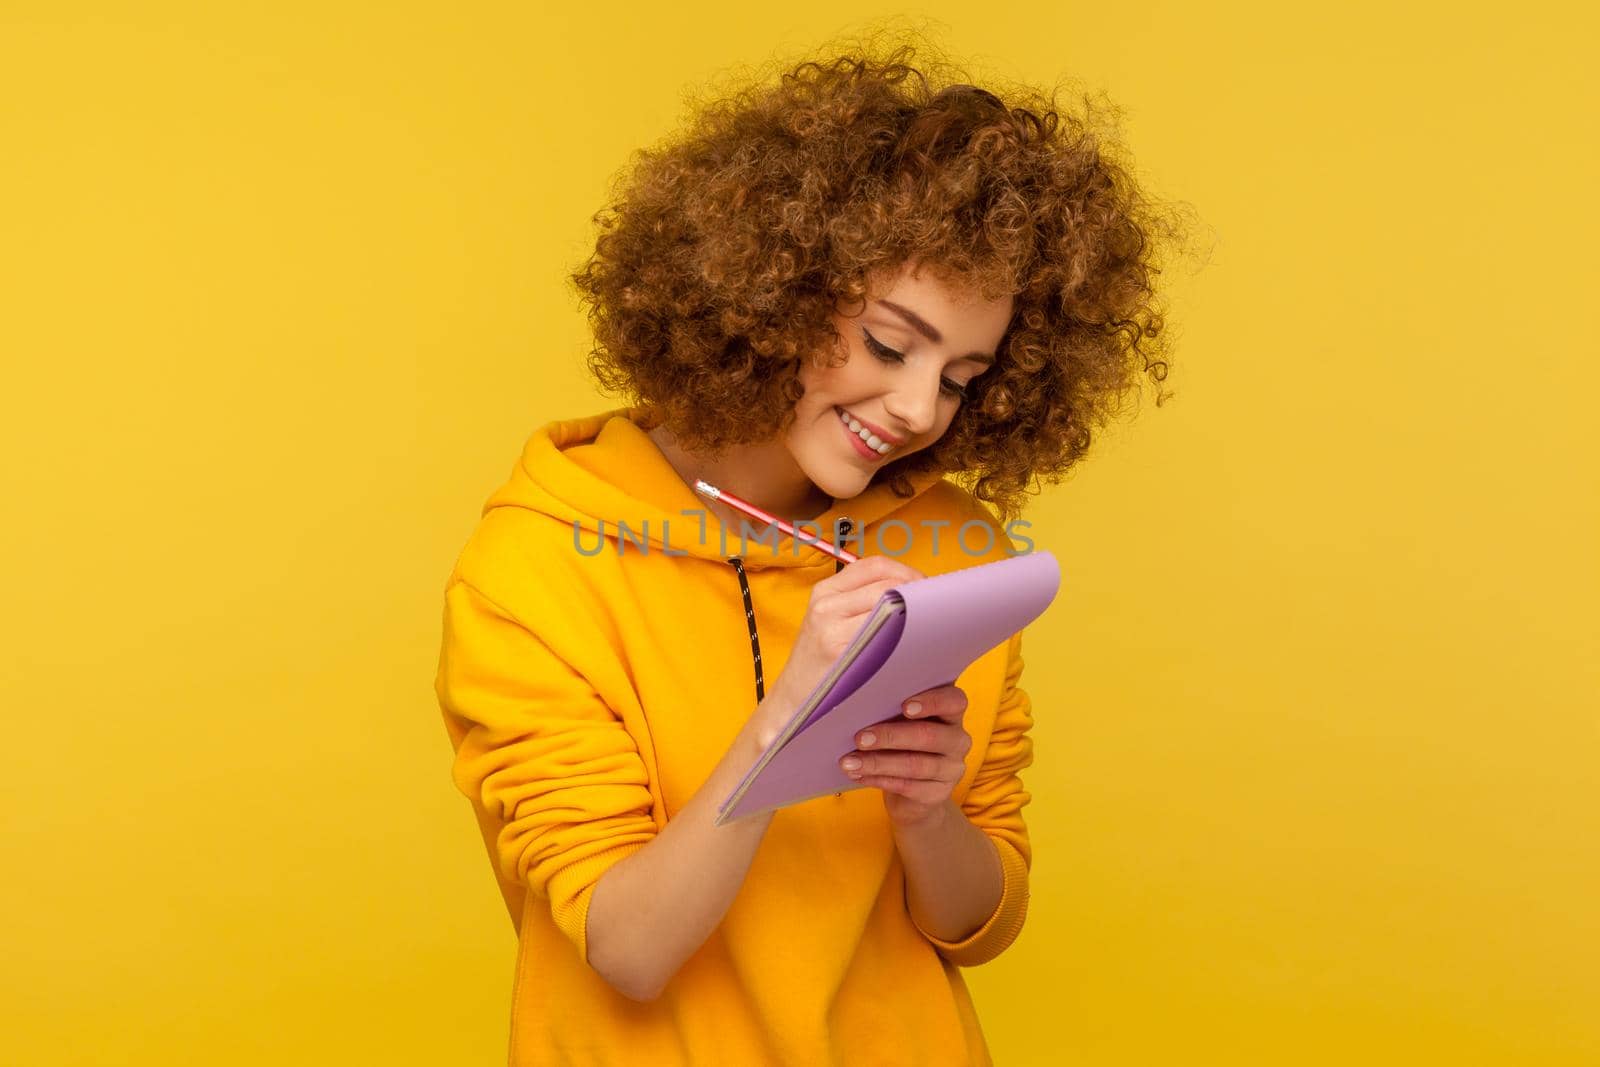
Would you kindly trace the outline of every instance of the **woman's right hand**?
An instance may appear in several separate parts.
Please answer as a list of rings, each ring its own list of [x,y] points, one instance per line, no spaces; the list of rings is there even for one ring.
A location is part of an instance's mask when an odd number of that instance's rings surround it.
[[[887,555],[874,555],[862,557],[814,585],[795,645],[785,666],[768,695],[774,707],[773,714],[783,719],[764,723],[761,740],[764,747],[823,678],[860,629],[884,592],[905,583],[926,577],[922,572]]]

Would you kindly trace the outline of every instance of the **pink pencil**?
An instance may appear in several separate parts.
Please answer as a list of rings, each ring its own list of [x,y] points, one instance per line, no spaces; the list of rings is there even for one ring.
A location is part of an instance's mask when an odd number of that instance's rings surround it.
[[[774,526],[798,541],[812,544],[846,563],[858,562],[858,556],[825,540],[813,540],[803,536],[791,525],[748,502],[703,480],[697,480],[694,487],[697,492],[711,499],[719,500],[756,519]]]

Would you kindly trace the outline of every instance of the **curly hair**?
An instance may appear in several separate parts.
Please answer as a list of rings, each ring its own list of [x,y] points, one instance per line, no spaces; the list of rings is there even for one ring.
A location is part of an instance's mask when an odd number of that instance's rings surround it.
[[[1002,97],[946,74],[939,84],[908,62],[915,49],[903,44],[882,57],[860,52],[787,68],[775,85],[757,81],[708,102],[682,133],[638,154],[593,219],[601,231],[588,262],[572,275],[595,335],[587,366],[603,388],[643,408],[648,428],[664,423],[686,449],[716,452],[783,432],[802,393],[800,362],[840,351],[831,313],[865,300],[873,279],[913,261],[992,300],[1012,294],[1015,308],[992,369],[971,381],[972,391],[940,440],[877,471],[897,495],[911,496],[910,475],[943,472],[1010,519],[1036,477],[1055,481],[1089,449],[1092,426],[1107,421],[1143,372],[1159,384],[1168,374],[1162,316],[1153,304],[1158,238],[1180,235],[1180,227],[1153,206],[1088,118],[1059,114],[1052,96],[1021,86]]]

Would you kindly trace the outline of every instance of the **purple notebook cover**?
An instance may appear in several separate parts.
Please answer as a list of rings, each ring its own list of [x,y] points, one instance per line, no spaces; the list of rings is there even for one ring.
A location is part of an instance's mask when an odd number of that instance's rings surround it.
[[[1058,591],[1061,577],[1058,562],[1049,551],[1037,551],[905,583],[884,593],[879,603],[898,600],[904,608],[886,621],[798,729],[763,762],[758,762],[719,809],[718,824],[819,796],[861,787],[838,768],[838,759],[855,748],[854,735],[866,726],[899,716],[901,702],[915,693],[953,683],[979,656],[1005,642],[1044,612]]]

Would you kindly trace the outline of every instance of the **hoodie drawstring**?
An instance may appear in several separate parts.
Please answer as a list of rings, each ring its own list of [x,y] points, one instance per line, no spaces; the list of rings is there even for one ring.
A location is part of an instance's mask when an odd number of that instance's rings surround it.
[[[758,631],[754,615],[753,602],[742,558],[734,555],[726,561],[735,568],[739,580],[751,646],[754,666],[756,698],[758,704],[765,698],[764,681]],[[839,524],[840,531],[844,534],[850,534],[852,527],[851,519],[842,519]],[[837,574],[844,566],[843,560],[836,560],[835,573]]]
[[[735,569],[739,579],[754,663],[757,704],[764,700],[765,693],[758,633],[754,617],[752,600],[748,582],[741,557],[729,557],[728,561]]]

